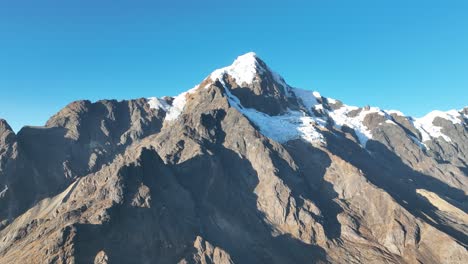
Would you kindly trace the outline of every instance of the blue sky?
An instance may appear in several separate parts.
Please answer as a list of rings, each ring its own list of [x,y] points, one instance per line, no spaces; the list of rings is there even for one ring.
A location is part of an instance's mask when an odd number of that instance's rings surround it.
[[[350,105],[374,105],[386,109],[398,109],[409,115],[420,116],[432,109],[448,110],[468,106],[468,1],[383,1],[312,0],[308,1],[179,1],[127,1],[109,0],[51,1],[0,0],[0,117],[5,119],[17,130],[24,125],[42,125],[53,114],[73,100],[124,99],[154,96],[175,95],[192,87],[215,69],[230,64],[237,56],[253,50],[293,86],[320,91],[323,95],[339,99]]]

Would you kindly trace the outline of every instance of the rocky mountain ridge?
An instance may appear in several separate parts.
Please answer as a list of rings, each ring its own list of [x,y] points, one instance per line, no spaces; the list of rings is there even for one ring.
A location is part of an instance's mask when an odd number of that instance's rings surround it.
[[[388,111],[373,107],[354,107],[313,92],[292,87],[252,52],[239,57],[232,65],[215,71],[194,88],[175,97],[153,98],[123,101],[103,100],[95,103],[80,101],[72,103],[51,118],[44,127],[25,127],[16,135],[4,120],[0,121],[0,187],[0,263],[22,262],[61,263],[244,263],[465,263],[468,259],[467,198],[468,108],[445,112],[435,111],[420,119],[408,117],[397,111]]]

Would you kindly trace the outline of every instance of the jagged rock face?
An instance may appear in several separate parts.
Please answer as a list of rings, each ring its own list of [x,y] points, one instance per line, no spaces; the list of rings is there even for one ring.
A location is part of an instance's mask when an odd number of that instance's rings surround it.
[[[14,158],[14,151],[16,140],[16,135],[6,121],[2,119],[0,119],[0,173],[4,171],[6,166],[8,162]]]
[[[11,190],[15,183],[15,179],[10,177],[12,170],[17,170],[16,166],[18,159],[18,147],[15,133],[13,131],[6,121],[0,118],[0,213],[0,229],[3,229],[9,223],[9,219],[15,216],[13,202],[10,201],[14,199]]]
[[[230,66],[216,71],[195,88],[174,98],[155,98],[126,101],[74,102],[51,118],[43,128],[25,127],[16,136],[4,121],[0,122],[0,184],[9,184],[0,201],[0,217],[5,220],[0,231],[0,263],[22,262],[63,263],[424,263],[466,263],[468,238],[467,191],[467,139],[466,110],[444,113],[438,112],[421,119],[407,117],[398,112],[369,107],[352,107],[318,94],[290,87],[262,61],[253,54],[245,54]],[[11,179],[20,179],[22,184],[12,184]],[[27,191],[32,194],[19,196]]]
[[[0,119],[0,146],[5,147],[13,143],[14,141],[15,135],[8,123],[3,119]]]
[[[146,99],[135,100],[118,102],[114,100],[109,101],[105,100],[94,103],[87,101],[79,101],[71,103],[51,118],[44,127],[23,127],[16,136],[10,132],[7,137],[9,144],[1,144],[15,149],[14,157],[6,159],[10,164],[4,169],[0,178],[4,180],[8,189],[4,195],[10,197],[13,201],[0,204],[0,221],[12,218],[43,198],[59,193],[77,178],[99,170],[105,164],[110,162],[133,142],[148,135],[156,133],[161,129],[164,112],[150,109]],[[10,142],[14,140],[14,145]]]
[[[210,75],[210,79],[222,81],[227,88],[238,98],[244,107],[251,108],[270,115],[276,115],[284,113],[290,108],[296,109],[299,107],[295,97],[291,97],[291,87],[285,83],[284,79],[270,69],[262,60],[252,53],[248,53],[238,58],[231,66],[217,70]]]

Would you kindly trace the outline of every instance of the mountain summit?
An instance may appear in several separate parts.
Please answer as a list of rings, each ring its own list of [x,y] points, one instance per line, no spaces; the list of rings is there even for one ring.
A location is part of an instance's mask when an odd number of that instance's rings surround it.
[[[260,81],[262,76],[260,76],[268,71],[270,71],[264,62],[253,52],[250,52],[240,56],[234,61],[232,65],[224,68],[219,69],[213,72],[209,77],[213,80],[217,80],[215,79],[220,78],[225,74],[227,74],[234,78],[237,84],[240,85],[247,84],[245,85],[252,84],[255,80]]]
[[[44,127],[24,127],[15,135],[3,119],[0,124],[0,263],[298,263],[466,263],[468,239],[467,190],[468,137],[467,110],[434,111],[421,118],[408,117],[398,111],[369,107],[349,106],[338,100],[322,96],[318,93],[292,87],[252,52],[237,58],[232,65],[216,70],[195,87],[177,96],[119,101],[111,100],[73,102],[50,118]]]

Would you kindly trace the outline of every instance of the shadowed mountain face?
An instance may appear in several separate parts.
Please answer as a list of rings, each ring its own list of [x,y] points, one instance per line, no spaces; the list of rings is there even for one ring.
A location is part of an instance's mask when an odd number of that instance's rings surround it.
[[[467,109],[444,112],[435,111],[422,118],[407,117],[401,112],[370,107],[354,107],[316,93],[291,87],[252,52],[238,58],[232,65],[215,71],[193,89],[175,97],[153,98],[124,101],[73,102],[51,118],[44,127],[25,127],[16,135],[4,120],[0,120],[0,263],[466,263],[468,239],[467,160],[468,150]]]

